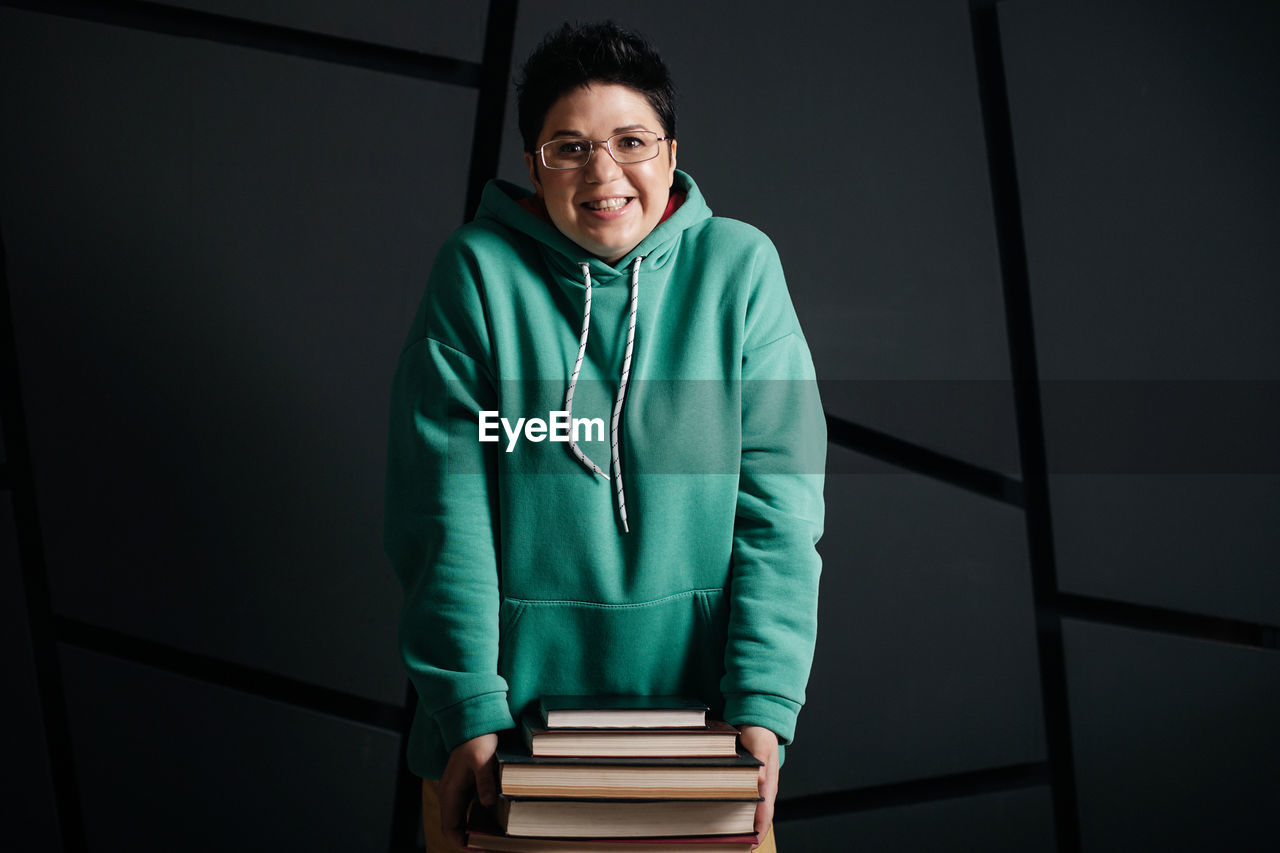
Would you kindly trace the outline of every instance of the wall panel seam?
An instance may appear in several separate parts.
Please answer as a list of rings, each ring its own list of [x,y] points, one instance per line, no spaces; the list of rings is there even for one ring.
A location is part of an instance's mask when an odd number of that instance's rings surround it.
[[[206,41],[463,87],[480,88],[484,80],[483,69],[480,63],[279,25],[137,0],[0,0],[0,7],[10,8],[145,32]]]

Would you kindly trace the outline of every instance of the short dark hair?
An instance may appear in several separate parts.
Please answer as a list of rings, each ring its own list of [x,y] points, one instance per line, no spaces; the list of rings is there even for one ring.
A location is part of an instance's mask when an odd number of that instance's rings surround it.
[[[545,117],[557,100],[576,89],[594,83],[621,84],[644,95],[662,124],[664,135],[674,139],[676,132],[675,89],[669,70],[657,52],[644,37],[609,20],[599,23],[572,24],[567,22],[547,35],[526,60],[516,82],[519,127],[526,152],[534,151]]]

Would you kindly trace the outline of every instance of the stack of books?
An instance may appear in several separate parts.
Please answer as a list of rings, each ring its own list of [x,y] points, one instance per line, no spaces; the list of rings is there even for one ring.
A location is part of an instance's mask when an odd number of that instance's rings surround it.
[[[520,737],[507,740],[498,751],[500,801],[490,814],[473,808],[467,843],[470,849],[520,853],[748,853],[756,840],[753,824],[758,795],[759,761],[738,746],[736,729],[722,722],[706,720],[706,704],[679,697],[547,697],[521,720]]]

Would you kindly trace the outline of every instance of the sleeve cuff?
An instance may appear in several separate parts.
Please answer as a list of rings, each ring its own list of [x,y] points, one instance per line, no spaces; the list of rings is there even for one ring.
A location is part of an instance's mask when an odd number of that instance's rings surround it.
[[[507,704],[507,695],[505,691],[480,695],[437,711],[433,716],[440,730],[446,750],[451,751],[457,746],[472,738],[514,727],[514,722]]]
[[[772,731],[778,736],[780,745],[788,745],[793,741],[796,719],[801,705],[783,697],[767,694],[733,694],[726,696],[725,715],[726,721],[732,725],[759,725]]]

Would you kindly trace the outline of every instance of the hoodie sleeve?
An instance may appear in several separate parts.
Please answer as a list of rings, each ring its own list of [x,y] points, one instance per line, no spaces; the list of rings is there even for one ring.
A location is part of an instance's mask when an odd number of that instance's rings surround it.
[[[742,446],[730,589],[730,615],[723,686],[729,723],[761,725],[775,732],[784,745],[791,742],[811,666],[816,636],[818,583],[821,561],[815,546],[822,532],[824,515],[823,488],[826,447],[826,429],[811,357],[791,304],[776,251],[767,241],[756,262],[756,290],[748,310],[742,365]]]
[[[489,445],[477,441],[477,411],[497,408],[492,374],[484,363],[483,310],[467,264],[456,248],[446,244],[433,270],[426,294],[394,376],[391,404],[383,536],[385,549],[406,594],[398,629],[401,654],[424,711],[435,723],[446,751],[468,739],[513,726],[505,680],[497,674],[499,593],[496,551],[495,461]]]

